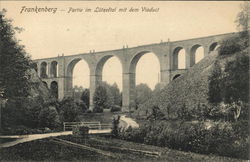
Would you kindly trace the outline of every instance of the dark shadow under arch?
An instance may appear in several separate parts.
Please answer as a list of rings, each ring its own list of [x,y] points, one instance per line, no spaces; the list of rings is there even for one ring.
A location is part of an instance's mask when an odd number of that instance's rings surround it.
[[[219,44],[216,42],[212,43],[209,47],[209,52],[213,51],[217,51],[219,47]]]
[[[42,80],[43,85],[48,89],[48,85],[47,82],[43,81]]]
[[[173,78],[172,80],[174,80],[181,76],[181,74],[176,74]]]
[[[47,69],[48,71],[47,67],[47,63],[46,62],[42,62],[41,64],[40,71],[40,77],[43,78],[47,78],[48,76]]]
[[[58,98],[58,83],[56,81],[52,81],[50,87],[50,91],[52,96],[54,96],[57,100]]]
[[[58,77],[58,65],[57,61],[52,61],[51,64],[50,73],[51,71],[51,77]]]

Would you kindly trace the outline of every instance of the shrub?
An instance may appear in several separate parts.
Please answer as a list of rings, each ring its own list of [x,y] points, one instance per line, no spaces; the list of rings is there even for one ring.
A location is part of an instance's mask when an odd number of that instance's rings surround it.
[[[79,105],[78,107],[77,105],[72,98],[65,98],[61,101],[60,106],[60,116],[62,121],[65,122],[71,122],[76,121],[81,109]]]
[[[93,99],[94,101],[94,107],[93,111],[98,113],[103,112],[103,109],[107,107],[108,103],[108,97],[106,88],[103,86],[98,86],[95,91]]]
[[[119,134],[119,130],[120,116],[119,115],[114,117],[113,116],[112,125],[112,131],[111,132],[112,136],[117,137]]]
[[[82,108],[83,106],[83,110],[87,110],[89,107],[89,99],[90,93],[89,89],[86,89],[82,92],[81,99],[83,103]]]
[[[113,112],[121,111],[121,107],[117,105],[114,105],[112,106],[110,111]]]
[[[49,106],[48,107],[44,107],[40,112],[38,117],[39,121],[39,126],[42,127],[47,127],[51,129],[56,128],[59,126],[60,122],[58,113],[55,107]]]
[[[230,55],[241,51],[245,49],[246,47],[246,41],[249,41],[245,38],[247,37],[241,37],[238,35],[234,36],[232,36],[228,38],[223,40],[220,44],[221,45],[219,49],[219,55]]]
[[[88,126],[78,125],[74,127],[73,130],[73,135],[80,136],[88,136],[89,131],[89,127]]]
[[[209,154],[211,153],[223,156],[228,156],[232,157],[245,159],[249,159],[248,154],[250,140],[249,142],[249,132],[245,131],[248,130],[248,121],[244,123],[240,122],[239,121],[233,124],[226,122],[196,122],[198,123],[190,122],[177,122],[155,121],[148,123],[146,123],[138,129],[128,129],[124,132],[120,132],[120,138],[132,141],[137,142],[154,145],[168,147],[174,149]],[[237,126],[239,127],[237,131]]]

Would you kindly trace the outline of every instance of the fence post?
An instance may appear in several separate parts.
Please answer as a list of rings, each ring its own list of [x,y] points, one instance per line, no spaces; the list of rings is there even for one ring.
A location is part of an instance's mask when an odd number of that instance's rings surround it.
[[[101,130],[101,123],[99,121],[99,130]]]
[[[63,129],[65,132],[65,122],[63,122]]]

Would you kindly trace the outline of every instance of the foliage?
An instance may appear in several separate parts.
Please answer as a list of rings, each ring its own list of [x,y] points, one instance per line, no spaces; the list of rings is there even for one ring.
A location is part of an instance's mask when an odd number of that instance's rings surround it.
[[[57,112],[56,108],[52,106],[47,106],[49,107],[43,107],[43,108],[40,112],[38,118],[39,122],[39,126],[42,127],[47,127],[53,129],[58,127],[60,123],[59,118],[58,112]]]
[[[152,112],[148,117],[147,115],[147,119],[154,120],[160,120],[165,119],[165,116],[161,111],[158,106],[153,106],[152,111]]]
[[[223,81],[224,87],[222,87],[224,92],[223,95],[224,101],[227,103],[231,103],[234,101],[241,101],[248,102],[249,98],[249,56],[246,52],[242,52],[242,54],[237,56],[236,59],[236,60],[228,62],[225,67],[225,73],[227,73],[227,74],[224,78],[223,76]]]
[[[35,97],[37,98],[21,98],[9,99],[6,104],[2,111],[3,117],[2,115],[3,128],[6,128],[15,126],[20,125],[24,125],[27,127],[34,128],[38,127],[38,116],[42,108],[42,104],[43,102],[40,96]]]
[[[211,74],[208,79],[209,81],[209,86],[208,99],[210,103],[220,103],[222,99],[221,96],[221,82],[222,72],[220,64],[216,61],[213,68],[214,68]]]
[[[236,18],[235,22],[239,31],[239,34],[235,34],[235,35],[223,40],[220,44],[219,53],[221,55],[229,55],[243,50],[249,47],[249,28],[250,10],[250,3],[246,1],[240,5],[241,9]]]
[[[116,112],[121,111],[121,107],[116,105],[113,105],[111,108],[110,112]]]
[[[157,121],[146,123],[137,129],[129,129],[124,132],[120,132],[120,138],[136,142],[141,142],[145,144],[155,145],[168,147],[174,149],[188,151],[193,151],[193,152],[210,154],[211,153],[217,154],[223,156],[228,156],[232,157],[245,159],[249,159],[248,154],[250,141],[248,132],[243,133],[235,129],[238,126],[245,128],[249,125],[249,121],[243,123],[239,123],[235,126],[228,122],[200,122],[196,123],[188,122],[171,122],[161,121],[157,120]]]
[[[84,90],[85,89],[81,86],[79,86],[75,85],[72,90],[73,90],[73,97],[75,101],[79,101],[82,100],[82,94]]]
[[[60,113],[61,121],[66,122],[71,122],[76,121],[78,116],[81,111],[79,106],[75,103],[73,98],[64,98],[60,103],[60,111],[59,111]]]
[[[89,103],[90,97],[90,93],[89,89],[85,89],[82,93],[81,97],[82,103],[83,101],[82,106],[83,110],[85,110],[85,111],[89,109]]]
[[[119,89],[117,84],[115,83],[112,85],[111,85],[109,89],[110,89],[110,93],[112,98],[113,98],[114,102],[113,100],[113,104],[117,106],[121,106],[122,104],[122,96]]]
[[[102,86],[98,86],[95,91],[93,99],[94,104],[94,108],[93,111],[96,112],[103,112],[103,109],[106,108],[107,108],[108,104],[108,97],[106,88]]]
[[[119,132],[119,128],[120,116],[118,115],[119,116],[114,116],[112,122],[112,131],[111,132],[112,136],[117,137],[118,136],[120,131]]]
[[[236,34],[236,35],[229,37],[225,39],[220,42],[219,53],[219,55],[223,56],[224,55],[230,55],[241,51],[248,47],[248,43],[249,39],[245,36],[241,36]]]
[[[117,108],[121,106],[121,94],[116,83],[112,84],[114,85],[109,85],[108,83],[104,82],[97,87],[95,92],[94,95],[94,112],[101,112],[106,108],[113,109]]]
[[[73,135],[78,136],[80,136],[87,137],[89,132],[89,127],[87,126],[82,125],[78,125],[74,127],[73,130]]]
[[[12,26],[12,21],[6,18],[5,17],[6,10],[3,9],[0,13],[0,89],[1,89],[5,90],[3,94],[5,98],[22,97],[28,96],[29,88],[29,80],[30,76],[27,72],[28,69],[30,69],[30,65],[31,61],[24,50],[24,47],[18,44],[18,42],[15,37],[16,30],[14,29],[18,29]]]
[[[236,23],[239,30],[241,31],[245,31],[249,30],[249,26],[250,12],[250,2],[245,1],[245,2],[241,4],[240,9],[241,7],[241,11],[238,14],[236,18],[235,23]]]
[[[107,89],[108,101],[108,107],[111,107],[115,105],[117,106],[121,106],[122,102],[121,94],[119,89],[116,83],[115,83],[112,85],[109,84],[105,82],[102,82],[101,86],[105,87],[106,91]]]
[[[147,84],[142,83],[138,85],[137,85],[135,89],[135,99],[136,109],[138,109],[139,105],[142,104],[152,97],[152,91],[148,86]]]

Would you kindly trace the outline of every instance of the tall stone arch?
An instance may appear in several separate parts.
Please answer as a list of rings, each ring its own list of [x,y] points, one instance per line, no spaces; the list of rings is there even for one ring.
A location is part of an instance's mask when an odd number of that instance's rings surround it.
[[[191,67],[198,62],[196,61],[197,49],[201,47],[202,47],[203,51],[203,58],[204,58],[206,54],[205,53],[205,49],[203,45],[201,44],[196,44],[192,46],[190,50],[190,65]]]
[[[137,52],[131,56],[129,60],[125,65],[124,63],[123,72],[123,94],[122,98],[123,98],[122,102],[123,106],[123,111],[133,111],[135,107],[135,100],[134,102],[135,94],[136,76],[135,71],[136,73],[136,66],[138,62],[142,56],[148,53],[154,53],[157,58],[161,69],[161,59],[159,55],[158,55],[154,52],[147,50],[143,51]]]
[[[106,62],[112,57],[117,57],[121,65],[122,69],[123,72],[123,70],[124,60],[118,55],[112,54],[108,54],[110,55],[107,55],[100,57],[99,58],[96,62],[95,66],[94,71],[92,69],[91,73],[90,90],[90,109],[93,109],[94,104],[93,103],[93,99],[95,90],[97,86],[99,86],[102,81],[102,76],[103,68]]]
[[[73,92],[72,93],[73,87],[73,71],[75,67],[75,66],[78,62],[82,60],[86,62],[88,66],[88,68],[89,72],[91,68],[90,64],[88,60],[82,57],[75,57],[71,59],[70,59],[67,64],[66,66],[65,75],[66,73],[65,80],[65,96],[72,96]]]
[[[47,62],[43,61],[40,65],[40,77],[43,78],[47,78],[48,76],[48,66]]]
[[[52,61],[50,65],[50,77],[54,78],[58,77],[58,62],[56,61]]]
[[[175,47],[172,54],[173,59],[172,68],[173,70],[180,69],[185,69],[186,67],[186,50],[181,46],[177,46],[179,47]],[[181,68],[180,65],[181,62],[184,62],[184,67]],[[182,52],[184,53],[181,53]]]

